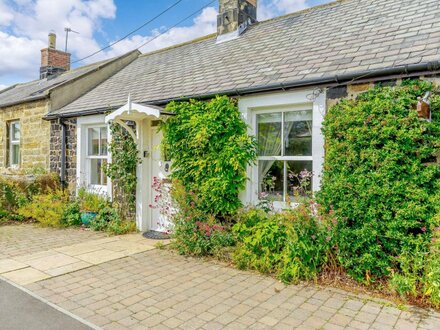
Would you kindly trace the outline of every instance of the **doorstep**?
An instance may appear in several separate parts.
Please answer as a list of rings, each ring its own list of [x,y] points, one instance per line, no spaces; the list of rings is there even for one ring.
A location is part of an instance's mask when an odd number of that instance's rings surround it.
[[[41,252],[4,259],[0,259],[0,276],[20,285],[26,285],[53,277],[62,275],[103,263],[150,250],[155,249],[159,241],[144,238],[140,233],[95,239],[81,243],[70,245]],[[168,244],[170,240],[160,241],[161,244]]]

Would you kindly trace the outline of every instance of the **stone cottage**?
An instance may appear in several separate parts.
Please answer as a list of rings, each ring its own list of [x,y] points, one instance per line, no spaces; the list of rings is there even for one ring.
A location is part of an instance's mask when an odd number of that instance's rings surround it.
[[[50,167],[50,160],[55,161],[56,156],[50,151],[51,139],[54,143],[62,138],[57,138],[56,134],[51,134],[51,123],[43,119],[44,116],[67,105],[133,61],[140,54],[137,50],[119,57],[70,70],[70,54],[56,49],[56,36],[52,32],[49,36],[49,44],[47,48],[41,50],[41,59],[40,76],[38,80],[14,85],[0,91],[0,174],[21,174],[39,170],[49,171]],[[63,125],[62,121],[58,121],[58,125]]]
[[[140,230],[163,230],[164,220],[156,209],[149,208],[154,196],[150,187],[154,177],[166,177],[170,165],[161,157],[157,147],[162,137],[157,130],[157,122],[169,115],[163,109],[171,100],[208,99],[218,95],[227,95],[238,99],[239,108],[249,125],[251,134],[255,134],[260,142],[260,148],[257,165],[248,169],[249,181],[240,198],[246,203],[256,203],[265,177],[272,174],[276,179],[272,193],[282,197],[279,203],[285,202],[289,193],[287,186],[287,170],[296,172],[307,169],[315,173],[312,184],[314,190],[319,190],[324,152],[324,141],[321,131],[322,121],[327,108],[342,98],[352,98],[377,83],[394,84],[405,78],[437,79],[440,68],[440,1],[434,0],[343,0],[263,22],[256,21],[257,0],[220,0],[217,33],[184,44],[142,55],[118,72],[76,100],[51,111],[46,117],[52,124],[52,134],[59,137],[59,120],[72,125],[62,143],[53,146],[53,152],[66,157],[67,168],[77,169],[68,173],[62,168],[61,176],[66,175],[69,181],[111,194],[111,183],[103,174],[102,165],[109,160],[106,145],[109,137],[107,126],[109,122],[116,122],[127,128],[137,142],[142,162],[138,167],[137,208],[137,225]],[[135,132],[127,125],[128,121],[136,124]],[[51,169],[60,169],[57,163],[51,165]]]

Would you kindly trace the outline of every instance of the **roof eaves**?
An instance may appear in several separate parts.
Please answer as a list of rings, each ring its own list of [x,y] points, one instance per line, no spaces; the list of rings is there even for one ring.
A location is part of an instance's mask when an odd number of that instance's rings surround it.
[[[43,95],[36,96],[29,98],[23,100],[10,102],[8,103],[0,104],[0,109],[3,108],[17,105],[35,101],[44,99],[48,98],[48,96],[47,94],[43,94]]]

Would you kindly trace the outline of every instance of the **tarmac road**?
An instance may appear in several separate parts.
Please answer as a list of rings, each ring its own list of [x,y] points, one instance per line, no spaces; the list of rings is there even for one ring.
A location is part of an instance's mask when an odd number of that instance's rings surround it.
[[[56,330],[60,329],[67,330],[88,330],[93,328],[41,301],[30,294],[0,279],[0,330]]]

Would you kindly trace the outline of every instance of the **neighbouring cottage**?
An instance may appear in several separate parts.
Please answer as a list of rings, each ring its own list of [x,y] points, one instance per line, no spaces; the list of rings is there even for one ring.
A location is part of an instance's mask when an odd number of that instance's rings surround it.
[[[96,86],[131,62],[140,54],[137,50],[119,57],[70,70],[70,54],[56,49],[56,34],[49,33],[49,47],[41,50],[41,59],[40,76],[38,80],[14,85],[0,91],[0,174],[23,174],[38,170],[50,171],[50,164],[56,164],[60,158],[58,145],[61,138],[50,132],[64,124],[61,120],[52,123],[42,118],[52,111],[60,109]],[[68,166],[67,171],[75,175]]]
[[[219,0],[218,33],[173,47],[142,55],[118,72],[76,100],[50,112],[46,117],[52,124],[52,140],[60,136],[58,124],[60,120],[71,127],[62,143],[52,144],[52,152],[64,156],[72,171],[68,173],[55,162],[50,166],[71,182],[111,194],[112,184],[104,175],[103,166],[109,159],[106,146],[109,136],[107,126],[109,122],[118,123],[127,128],[137,143],[142,161],[138,168],[136,215],[138,228],[142,230],[165,230],[158,209],[148,208],[154,197],[151,186],[154,177],[166,177],[169,164],[163,160],[157,147],[162,137],[157,130],[157,122],[171,114],[164,112],[164,106],[172,100],[209,99],[217,95],[227,95],[238,99],[239,108],[250,127],[249,132],[256,135],[260,143],[258,163],[248,169],[249,182],[241,197],[243,203],[256,203],[266,177],[270,175],[274,177],[274,188],[270,193],[281,196],[281,204],[289,195],[287,169],[296,172],[307,169],[315,173],[312,184],[314,190],[319,190],[324,154],[324,141],[321,128],[326,109],[343,98],[353,98],[376,83],[395,84],[405,77],[439,80],[440,62],[440,2],[435,0],[342,0],[263,22],[256,22],[257,0]],[[135,123],[136,129],[132,129],[126,122]]]

